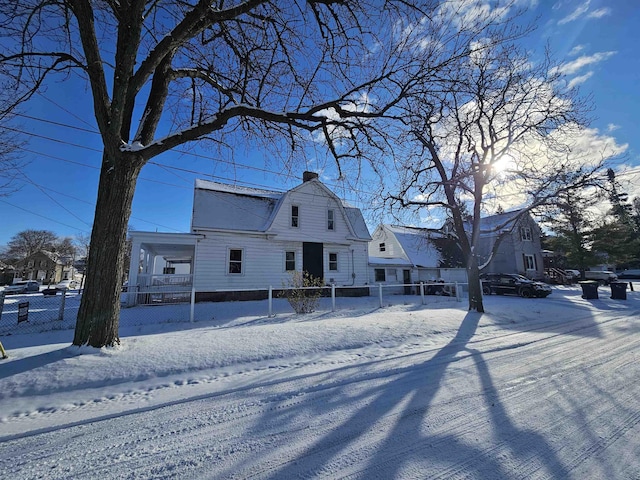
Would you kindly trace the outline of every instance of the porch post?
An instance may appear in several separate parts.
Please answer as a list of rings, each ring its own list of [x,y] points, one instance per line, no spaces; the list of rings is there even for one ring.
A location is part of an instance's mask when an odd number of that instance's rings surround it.
[[[139,263],[141,247],[141,241],[132,236],[132,246],[129,269],[127,295],[127,306],[131,307],[136,304],[137,289],[136,286],[138,282],[137,278],[138,274]]]

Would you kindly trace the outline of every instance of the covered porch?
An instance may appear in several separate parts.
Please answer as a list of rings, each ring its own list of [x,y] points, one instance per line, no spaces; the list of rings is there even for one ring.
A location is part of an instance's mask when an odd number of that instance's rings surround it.
[[[126,298],[126,305],[189,302],[193,293],[193,275],[198,241],[204,236],[195,234],[146,232],[133,231],[130,235],[132,243],[131,257]]]

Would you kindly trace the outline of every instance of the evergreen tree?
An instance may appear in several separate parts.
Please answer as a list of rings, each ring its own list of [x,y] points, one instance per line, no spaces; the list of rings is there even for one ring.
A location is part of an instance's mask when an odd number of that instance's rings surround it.
[[[595,221],[588,209],[600,200],[597,195],[589,195],[575,191],[566,191],[559,196],[555,205],[545,213],[544,218],[553,234],[546,239],[547,246],[558,254],[562,254],[566,257],[564,268],[574,268],[583,272],[589,267],[596,264],[598,260],[592,248]]]

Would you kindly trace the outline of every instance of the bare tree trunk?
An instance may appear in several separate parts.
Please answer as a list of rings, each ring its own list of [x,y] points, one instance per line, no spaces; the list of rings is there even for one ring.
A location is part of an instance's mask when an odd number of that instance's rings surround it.
[[[96,347],[111,346],[119,343],[118,327],[119,323],[121,283],[123,272],[123,261],[128,224],[135,187],[140,168],[123,154],[122,158],[112,159],[105,153],[100,177],[94,223],[91,238],[91,247],[87,261],[86,283],[78,313],[73,345],[88,345]]]
[[[479,275],[479,269],[476,257],[470,254],[467,264],[468,283],[469,291],[469,311],[478,311],[476,312],[484,313],[481,282]]]

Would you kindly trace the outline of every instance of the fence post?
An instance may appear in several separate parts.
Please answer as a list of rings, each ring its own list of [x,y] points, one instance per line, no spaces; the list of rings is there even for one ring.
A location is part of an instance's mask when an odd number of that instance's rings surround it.
[[[273,316],[272,313],[272,304],[273,292],[273,288],[270,284],[268,291],[268,316],[269,318]]]
[[[3,291],[1,292],[0,293],[0,318],[1,318],[3,310],[5,298],[5,292]]]
[[[457,302],[461,302],[461,296],[460,294],[458,282],[455,282],[456,300]]]
[[[336,294],[335,286],[332,282],[331,287],[332,306],[332,312],[335,312],[336,308],[336,297],[335,292]]]
[[[195,310],[195,285],[192,279],[192,285],[190,301],[190,322],[192,323],[194,322]]]
[[[420,283],[420,287],[421,303],[423,306],[425,303],[424,284],[425,283],[421,281]]]
[[[66,295],[66,288],[63,288],[61,292],[61,300],[58,315],[58,320],[63,322],[64,318],[65,303]]]
[[[380,308],[383,308],[383,299],[382,288],[382,284],[378,284],[379,286],[379,300]]]

